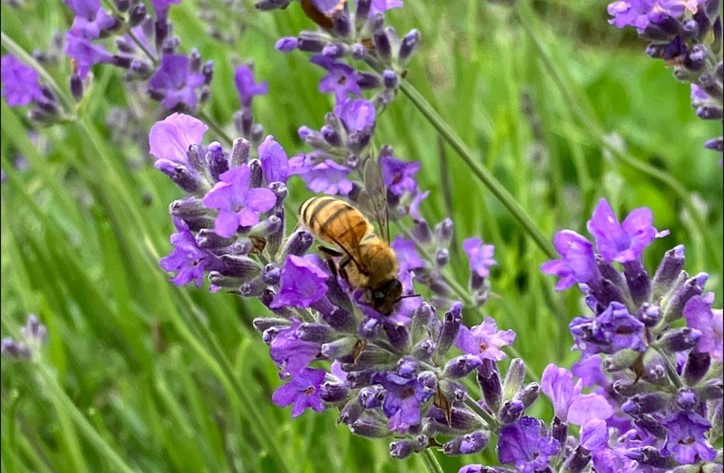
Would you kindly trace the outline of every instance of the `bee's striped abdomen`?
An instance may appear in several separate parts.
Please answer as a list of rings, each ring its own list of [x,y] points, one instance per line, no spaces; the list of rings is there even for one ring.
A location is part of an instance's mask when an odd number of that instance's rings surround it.
[[[365,217],[355,208],[343,200],[328,196],[320,196],[310,198],[302,204],[299,211],[302,222],[320,239],[330,243],[334,243],[344,246],[347,251],[357,246],[364,236],[371,230],[371,226]]]

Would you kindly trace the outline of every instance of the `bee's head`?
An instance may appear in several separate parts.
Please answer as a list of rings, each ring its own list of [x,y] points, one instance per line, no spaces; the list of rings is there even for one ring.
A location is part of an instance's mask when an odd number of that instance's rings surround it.
[[[400,300],[403,290],[402,285],[398,278],[394,278],[371,291],[370,303],[377,311],[384,315],[390,315],[393,311],[398,301]]]

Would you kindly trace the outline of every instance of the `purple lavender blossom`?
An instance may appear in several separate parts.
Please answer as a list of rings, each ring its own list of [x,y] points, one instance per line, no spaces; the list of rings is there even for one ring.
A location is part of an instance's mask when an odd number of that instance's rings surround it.
[[[114,59],[113,55],[102,46],[92,44],[91,40],[83,37],[74,35],[69,31],[66,35],[66,43],[64,51],[69,57],[73,59],[77,74],[80,79],[84,79],[87,75],[93,65],[100,64],[112,64]]]
[[[310,255],[303,257],[290,255],[286,261],[281,273],[280,290],[271,304],[270,308],[278,308],[286,306],[305,308],[322,298],[328,290],[326,283],[329,276],[325,271],[315,264],[316,260]]]
[[[415,179],[415,174],[420,170],[421,166],[419,161],[406,162],[387,155],[380,157],[380,164],[384,185],[389,192],[396,196],[402,196],[406,190],[414,194],[417,190],[417,183]]]
[[[426,191],[424,192],[417,192],[410,203],[409,212],[410,217],[416,222],[424,222],[425,220],[420,211],[420,206],[423,201],[430,195],[430,191]]]
[[[372,379],[373,382],[381,384],[386,389],[386,393],[383,405],[383,409],[389,420],[388,426],[391,431],[406,433],[412,426],[418,424],[421,418],[420,406],[430,399],[434,393],[432,389],[418,381],[415,371],[408,373],[398,369],[399,373],[390,371],[375,374]]]
[[[204,197],[203,202],[206,207],[219,210],[214,229],[215,233],[225,238],[231,237],[237,230],[239,226],[246,227],[251,226],[259,222],[259,214],[270,210],[276,202],[276,197],[271,190],[264,188],[250,188],[250,169],[248,164],[244,163],[238,167],[230,169],[219,176],[220,180]]]
[[[414,241],[400,236],[398,236],[392,241],[391,246],[397,256],[400,267],[400,273],[405,273],[424,267],[424,261],[421,259],[416,250]]]
[[[212,254],[204,250],[199,247],[194,236],[191,232],[186,224],[180,219],[173,219],[178,231],[170,236],[170,241],[174,248],[173,252],[160,260],[160,266],[166,271],[179,272],[171,281],[175,284],[181,286],[185,285],[194,281],[197,287],[201,287],[203,283],[204,273],[212,269],[216,269],[216,257]]]
[[[577,283],[586,283],[600,277],[596,265],[592,243],[579,234],[570,230],[565,230],[555,233],[554,244],[562,258],[549,261],[541,265],[541,269],[544,273],[554,275],[560,278],[555,288],[558,292],[567,289]]]
[[[569,327],[576,343],[577,348],[587,355],[602,353],[611,354],[627,348],[639,351],[645,351],[646,347],[644,340],[644,324],[630,314],[625,306],[618,302],[611,302],[608,307],[594,318],[582,317],[577,317],[570,322]]]
[[[369,16],[372,16],[378,13],[384,13],[388,10],[401,7],[404,5],[402,0],[372,0],[370,7]]]
[[[352,191],[353,185],[348,176],[352,169],[339,164],[331,160],[327,160],[316,165],[309,170],[301,174],[302,179],[306,182],[308,189],[313,192],[322,193],[333,195],[347,195]]]
[[[489,267],[496,264],[496,262],[493,258],[495,249],[494,245],[487,245],[483,244],[483,240],[479,238],[469,238],[463,241],[463,250],[468,254],[470,270],[482,278],[489,276]]]
[[[518,422],[504,426],[500,430],[497,450],[500,463],[513,463],[520,473],[533,473],[545,469],[549,464],[549,458],[557,453],[561,446],[559,442],[546,434],[545,426],[542,421],[529,417],[522,417]]]
[[[486,317],[482,323],[469,329],[465,325],[461,325],[457,337],[455,344],[463,353],[478,356],[481,361],[484,359],[499,361],[507,357],[501,348],[514,342],[516,335],[512,330],[498,330],[496,321],[490,317]]]
[[[66,3],[76,15],[69,32],[72,35],[90,40],[99,38],[102,31],[113,27],[119,22],[113,16],[101,8],[101,4],[100,0],[66,0]]]
[[[308,407],[317,412],[322,412],[325,407],[320,396],[320,388],[324,380],[326,372],[323,370],[306,368],[300,372],[292,374],[290,381],[276,390],[272,396],[272,400],[277,406],[284,407],[293,404],[292,413],[292,417],[296,417],[302,414]]]
[[[259,145],[258,152],[264,178],[267,184],[274,182],[280,182],[285,183],[290,175],[303,174],[309,171],[310,167],[302,155],[294,156],[289,160],[285,151],[272,135],[268,135],[263,142]]]
[[[649,246],[654,239],[667,235],[668,231],[658,232],[652,225],[653,218],[651,210],[647,208],[639,208],[632,211],[620,224],[606,199],[601,199],[594,211],[592,219],[588,221],[587,228],[591,234],[595,237],[597,250],[607,261],[615,261],[623,263],[639,260],[644,249]]]
[[[319,91],[323,93],[335,93],[335,98],[337,103],[341,103],[347,100],[350,95],[355,96],[360,96],[361,92],[356,74],[353,68],[342,62],[337,61],[333,58],[323,55],[319,55],[311,57],[310,61],[322,67],[328,71],[328,74],[323,77],[319,84]]]
[[[608,21],[620,29],[629,25],[641,30],[645,29],[653,18],[658,14],[666,14],[674,18],[680,18],[687,9],[692,13],[696,13],[697,9],[706,0],[690,0],[686,1],[678,0],[621,0],[609,4],[607,12],[615,18]]]
[[[302,324],[296,319],[292,317],[290,327],[283,329],[272,335],[273,337],[270,342],[270,356],[275,363],[279,366],[282,371],[282,377],[286,377],[304,371],[309,363],[320,357],[320,344],[309,341],[301,340],[299,336],[299,328]]]
[[[583,426],[588,420],[595,419],[605,420],[613,415],[613,409],[605,398],[598,394],[581,394],[583,381],[579,379],[574,386],[573,375],[568,369],[558,367],[551,363],[545,368],[541,381],[541,390],[553,401],[555,414],[561,421]]]
[[[163,57],[159,67],[149,81],[149,89],[152,94],[163,97],[161,104],[168,110],[172,110],[180,106],[190,109],[194,109],[198,103],[197,89],[201,88],[205,82],[204,74],[190,70],[190,58],[184,55],[174,54],[168,54]]]
[[[374,131],[376,123],[376,109],[372,103],[364,99],[352,99],[336,105],[334,109],[334,113],[340,120],[348,136],[346,144],[352,151],[358,152],[365,148],[369,142]]]
[[[153,125],[149,133],[149,140],[150,154],[157,158],[155,166],[158,169],[162,161],[190,166],[187,153],[190,145],[199,145],[209,127],[193,116],[178,113],[174,113]]]
[[[2,83],[2,95],[6,97],[8,105],[12,107],[25,106],[35,100],[43,97],[39,82],[39,75],[34,69],[24,64],[11,54],[7,54],[1,58],[1,66],[0,79]]]
[[[683,314],[689,327],[701,331],[702,335],[697,344],[696,350],[703,353],[709,353],[713,359],[721,363],[724,361],[723,350],[723,343],[724,335],[722,309],[712,309],[712,305],[714,301],[714,293],[712,292],[699,296],[695,296],[688,300],[683,310]]]
[[[164,21],[167,19],[168,13],[170,6],[176,4],[180,4],[181,0],[152,0],[151,2],[153,6],[157,21]]]
[[[268,82],[255,82],[252,69],[246,65],[241,65],[236,68],[235,75],[235,84],[240,97],[241,103],[243,107],[247,107],[251,106],[252,100],[255,96],[268,94]]]
[[[703,417],[698,414],[690,412],[678,412],[667,419],[664,423],[668,430],[667,440],[663,450],[665,455],[672,454],[677,461],[682,464],[690,464],[695,463],[701,460],[708,461],[712,461],[716,456],[716,452],[706,440],[704,434],[708,431],[711,426]]]

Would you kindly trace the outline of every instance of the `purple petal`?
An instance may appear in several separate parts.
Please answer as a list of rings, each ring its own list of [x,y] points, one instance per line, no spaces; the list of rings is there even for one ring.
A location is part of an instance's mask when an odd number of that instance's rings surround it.
[[[195,144],[200,144],[208,127],[203,122],[192,116],[178,113],[174,113],[163,120],[154,124],[149,133],[149,139],[150,153],[158,159],[165,159],[173,162],[185,164],[188,164],[187,152],[190,145]]]

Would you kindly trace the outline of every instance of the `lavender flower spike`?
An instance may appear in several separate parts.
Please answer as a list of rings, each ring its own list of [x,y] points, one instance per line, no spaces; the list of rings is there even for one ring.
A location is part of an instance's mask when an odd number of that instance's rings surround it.
[[[544,370],[541,381],[541,390],[553,401],[555,414],[561,421],[583,426],[589,419],[607,419],[613,415],[613,410],[606,399],[598,394],[581,394],[582,380],[578,380],[574,386],[572,373],[568,369],[558,367],[551,363]]]
[[[29,104],[35,100],[43,97],[39,82],[39,76],[37,71],[18,60],[15,56],[9,54],[2,57],[1,66],[0,79],[2,83],[2,94],[6,99],[9,106],[13,107],[24,106]]]

